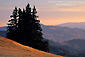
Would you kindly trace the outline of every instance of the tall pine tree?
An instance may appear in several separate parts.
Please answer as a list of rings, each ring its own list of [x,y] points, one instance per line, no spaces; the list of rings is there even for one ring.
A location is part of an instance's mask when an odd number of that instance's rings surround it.
[[[24,10],[23,8],[23,12],[19,7],[19,10],[17,10],[16,6],[13,12],[13,15],[10,17],[14,18],[8,21],[10,22],[8,25],[8,29],[7,38],[9,38],[18,42],[25,45],[30,46],[37,49],[48,52],[49,50],[49,45],[48,40],[45,40],[42,35],[43,35],[41,31],[42,31],[42,29],[40,25],[40,20],[37,20],[38,16],[36,15],[37,13],[35,6],[34,6],[32,10],[29,3]]]
[[[16,37],[17,33],[16,35],[17,26],[18,22],[17,24],[18,18],[17,20],[18,14],[17,13],[18,11],[16,6],[15,9],[13,11],[12,15],[9,17],[13,18],[7,22],[10,22],[8,23],[7,32],[8,32],[6,36],[8,38],[14,40],[16,40]]]

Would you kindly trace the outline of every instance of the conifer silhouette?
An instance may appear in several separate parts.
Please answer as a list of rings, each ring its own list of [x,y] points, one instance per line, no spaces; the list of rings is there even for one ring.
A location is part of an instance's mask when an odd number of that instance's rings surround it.
[[[17,24],[18,24],[17,21],[18,21],[17,17],[18,17],[17,13],[18,11],[16,6],[15,9],[13,11],[12,15],[9,17],[13,18],[7,22],[9,22],[8,25],[7,29],[8,33],[7,34],[7,38],[9,38],[10,40],[10,38],[14,40],[16,40],[16,36]]]
[[[7,28],[8,33],[7,34],[7,38],[14,40],[20,43],[34,48],[44,51],[49,52],[49,45],[48,40],[45,40],[42,35],[43,35],[41,31],[42,31],[42,29],[40,25],[40,20],[37,20],[38,16],[36,15],[37,13],[35,5],[32,10],[29,3],[24,10],[23,8],[23,12],[19,7],[19,10],[17,10],[16,6],[13,12],[13,14],[14,15],[10,16],[14,18],[8,21],[10,22],[8,25],[8,30]]]

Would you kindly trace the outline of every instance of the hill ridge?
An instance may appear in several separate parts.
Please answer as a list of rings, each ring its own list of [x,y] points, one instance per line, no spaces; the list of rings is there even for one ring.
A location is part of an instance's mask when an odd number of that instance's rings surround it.
[[[12,40],[6,38],[0,37],[0,57],[64,57],[62,56],[56,55],[48,53],[41,51],[38,50],[28,46],[25,46]]]

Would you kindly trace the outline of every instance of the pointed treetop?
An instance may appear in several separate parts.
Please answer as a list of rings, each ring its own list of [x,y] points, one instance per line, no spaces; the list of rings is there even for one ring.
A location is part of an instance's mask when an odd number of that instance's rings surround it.
[[[20,11],[21,11],[20,7],[19,10]]]
[[[15,5],[15,10],[17,10],[17,7]]]
[[[35,10],[36,9],[35,5],[33,9]]]
[[[20,7],[18,13],[21,14],[22,14],[22,9],[21,11]]]
[[[34,5],[33,10],[33,14],[36,14],[37,13],[36,8]]]
[[[23,7],[23,13],[25,13],[25,9]]]
[[[34,7],[35,9],[35,4]]]
[[[29,2],[26,7],[30,7],[30,6]]]
[[[29,2],[26,7],[26,11],[29,12],[31,11],[31,8]]]
[[[25,11],[24,7],[23,10],[24,11]]]
[[[17,8],[15,5],[15,10]]]

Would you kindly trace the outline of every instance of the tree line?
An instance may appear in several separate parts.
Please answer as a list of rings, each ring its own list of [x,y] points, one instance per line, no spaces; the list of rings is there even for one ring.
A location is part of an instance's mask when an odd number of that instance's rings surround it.
[[[41,33],[42,29],[40,25],[40,20],[37,20],[38,16],[37,15],[36,16],[37,12],[35,5],[32,9],[30,6],[30,4],[26,4],[28,5],[24,8],[26,9],[21,10],[20,7],[18,10],[16,6],[15,9],[13,11],[12,15],[10,16],[11,18],[8,22],[7,33],[6,37],[13,40],[18,42],[24,45],[26,45],[40,50],[44,51],[49,52],[49,45],[48,40],[44,39],[42,35],[43,35],[42,31]]]

